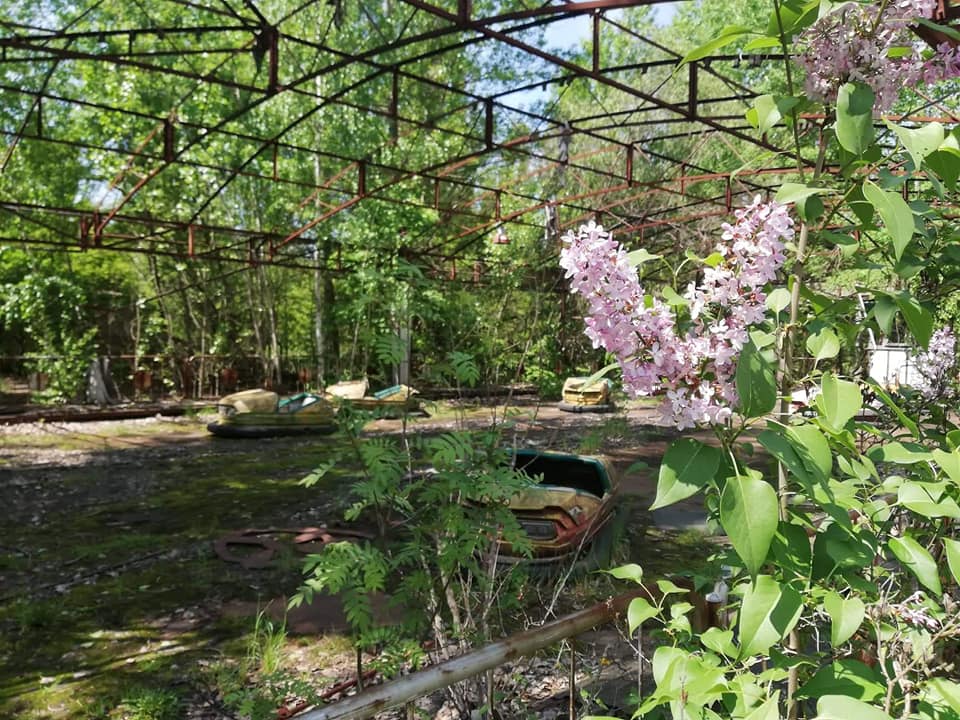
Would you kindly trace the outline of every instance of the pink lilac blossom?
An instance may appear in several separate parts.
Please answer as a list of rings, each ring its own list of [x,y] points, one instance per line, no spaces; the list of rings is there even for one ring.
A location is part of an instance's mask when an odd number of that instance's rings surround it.
[[[928,60],[921,52],[921,45],[910,28],[918,18],[931,19],[937,6],[937,0],[896,0],[886,3],[846,2],[822,17],[800,36],[798,63],[806,70],[806,91],[811,98],[826,102],[835,102],[840,86],[847,82],[862,82],[870,85],[875,94],[875,109],[882,111],[889,109],[897,97],[901,88],[960,76],[960,66],[955,49],[943,43]]]
[[[927,350],[916,354],[913,359],[915,369],[920,378],[913,385],[926,400],[947,400],[953,397],[957,376],[956,339],[951,327],[943,327],[935,331],[931,337]]]
[[[764,320],[765,285],[774,280],[785,259],[783,241],[793,237],[793,223],[784,205],[762,202],[758,196],[749,207],[736,211],[736,223],[723,225],[722,242],[716,247],[721,260],[715,265],[704,269],[701,283],[691,283],[683,294],[688,303],[689,318],[682,318],[658,298],[645,294],[624,249],[595,221],[566,236],[560,260],[573,291],[587,300],[586,334],[594,345],[613,354],[622,368],[624,388],[635,396],[665,393],[661,410],[665,419],[682,429],[702,423],[722,423],[730,417],[738,401],[735,383],[737,357],[748,340],[748,328]]]

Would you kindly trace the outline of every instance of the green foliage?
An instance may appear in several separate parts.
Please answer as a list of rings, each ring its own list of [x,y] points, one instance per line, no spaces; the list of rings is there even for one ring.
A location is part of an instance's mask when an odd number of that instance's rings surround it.
[[[529,553],[529,542],[506,503],[532,480],[513,468],[496,432],[450,432],[435,436],[412,438],[403,443],[393,438],[359,438],[359,424],[354,429],[354,447],[362,472],[351,487],[352,502],[346,518],[361,522],[372,520],[379,530],[375,540],[329,544],[320,554],[309,556],[304,565],[304,582],[291,603],[309,602],[316,592],[339,594],[358,647],[374,643],[382,645],[381,669],[392,674],[417,665],[423,658],[418,648],[424,632],[431,632],[438,647],[445,647],[450,640],[465,645],[489,640],[493,620],[515,604],[522,573],[518,567],[496,567],[497,548],[509,548],[513,554]],[[398,622],[388,621],[374,599],[383,593],[390,598],[390,613]],[[473,366],[470,356],[463,355],[451,360],[470,375]]]
[[[257,613],[254,629],[249,641],[246,660],[249,665],[258,667],[260,672],[272,676],[280,670],[283,662],[283,652],[286,639],[285,623],[276,624],[266,616],[265,610]]]
[[[724,530],[730,545],[718,546],[710,562],[731,568],[730,628],[691,632],[685,600],[669,596],[633,601],[626,616],[630,634],[646,628],[659,642],[652,661],[656,689],[639,703],[638,716],[769,719],[816,713],[818,718],[953,718],[960,709],[960,694],[952,678],[954,649],[960,637],[956,600],[960,587],[960,545],[952,535],[960,510],[960,459],[952,389],[958,381],[952,375],[940,397],[925,396],[910,386],[887,388],[865,379],[871,359],[862,356],[866,328],[876,337],[896,337],[924,349],[941,319],[955,324],[960,240],[944,209],[955,204],[960,158],[956,137],[938,124],[887,123],[878,131],[872,90],[864,83],[842,85],[836,104],[828,107],[817,154],[796,135],[798,161],[820,154],[814,173],[785,181],[776,198],[795,207],[806,248],[788,247],[794,267],[767,293],[768,325],[746,345],[737,365],[738,418],[715,429],[719,450],[687,437],[673,441],[663,458],[654,509],[702,494],[708,515]],[[813,22],[818,3],[777,2],[778,20],[763,31],[713,24],[713,33],[684,59],[688,62],[753,34],[757,48],[791,43],[795,30]],[[746,116],[758,133],[776,132],[795,107],[809,107],[809,101],[790,92],[760,94]],[[802,385],[815,396],[807,415],[770,414],[781,397]],[[867,311],[858,317],[855,298],[834,295],[842,287],[829,277],[840,271],[853,280],[843,285],[867,300]],[[744,453],[743,432],[763,422],[757,439],[767,455]],[[632,564],[610,572],[618,578],[643,584],[642,567]],[[830,178],[822,170],[835,162],[843,170]]]
[[[181,704],[180,698],[173,690],[143,687],[137,687],[126,694],[119,705],[124,717],[130,720],[175,720],[180,716]]]

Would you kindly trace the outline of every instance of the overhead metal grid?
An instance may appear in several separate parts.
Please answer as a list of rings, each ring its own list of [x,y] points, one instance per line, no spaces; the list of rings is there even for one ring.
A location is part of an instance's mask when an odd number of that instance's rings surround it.
[[[656,0],[597,0],[543,4],[498,3],[496,14],[482,14],[468,1],[385,0],[382,4],[336,0],[307,0],[282,12],[224,0],[135,0],[127,6],[92,0],[71,5],[73,18],[49,28],[42,17],[0,21],[0,129],[6,146],[0,155],[0,239],[77,250],[97,248],[175,256],[349,271],[350,216],[404,209],[432,221],[381,246],[433,267],[476,256],[478,244],[528,225],[557,235],[593,217],[645,242],[668,230],[727,216],[741,194],[764,192],[795,165],[729,174],[669,151],[672,139],[697,138],[697,146],[734,138],[781,156],[783,149],[758,136],[742,118],[755,92],[728,75],[731,64],[771,62],[779,58],[725,54],[703,58],[674,73],[680,53],[636,33],[622,20],[622,13]],[[588,27],[585,59],[548,47],[544,33],[558,22]],[[605,98],[579,117],[559,117],[555,99],[568,91]],[[644,46],[644,63],[608,65],[613,42]],[[467,53],[480,73],[448,79],[445,70]],[[498,67],[518,63],[528,70],[523,80],[499,80]],[[22,194],[24,172],[45,177],[30,196]],[[82,178],[81,190],[62,187],[56,179],[72,174]],[[322,242],[339,250],[321,255],[315,248]]]

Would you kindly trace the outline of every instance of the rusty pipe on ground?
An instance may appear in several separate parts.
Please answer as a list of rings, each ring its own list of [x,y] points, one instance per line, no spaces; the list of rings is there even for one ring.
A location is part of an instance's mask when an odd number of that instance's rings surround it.
[[[466,654],[377,686],[328,706],[316,708],[299,715],[300,720],[359,720],[401,705],[424,695],[549,646],[557,642],[577,635],[597,625],[608,622],[626,610],[631,600],[640,596],[649,596],[647,592],[638,589],[543,625],[506,638]]]

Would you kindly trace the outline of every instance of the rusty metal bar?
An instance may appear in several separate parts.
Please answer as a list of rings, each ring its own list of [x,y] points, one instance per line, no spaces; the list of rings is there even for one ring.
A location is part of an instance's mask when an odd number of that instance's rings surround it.
[[[268,52],[268,75],[267,94],[275,94],[279,88],[279,29],[273,25],[264,29],[263,32],[267,34]]]
[[[165,162],[170,163],[174,161],[175,157],[175,146],[174,125],[171,118],[165,118],[163,125],[163,156]]]
[[[692,61],[688,66],[688,100],[687,115],[692,120],[697,118],[698,77],[698,64]]]
[[[493,148],[494,142],[494,104],[492,98],[487,98],[484,102],[485,111],[484,126],[484,142],[488,150]]]
[[[626,609],[632,599],[644,595],[644,591],[638,590],[615,597],[555,621],[509,637],[453,659],[369,689],[362,693],[328,706],[310,710],[300,715],[301,720],[361,720],[409,702],[416,698],[476,675],[518,658],[528,655],[562,640],[573,637],[595,626],[612,620]]]
[[[600,69],[600,23],[601,15],[597,11],[592,16],[592,68],[594,73],[599,73]]]

